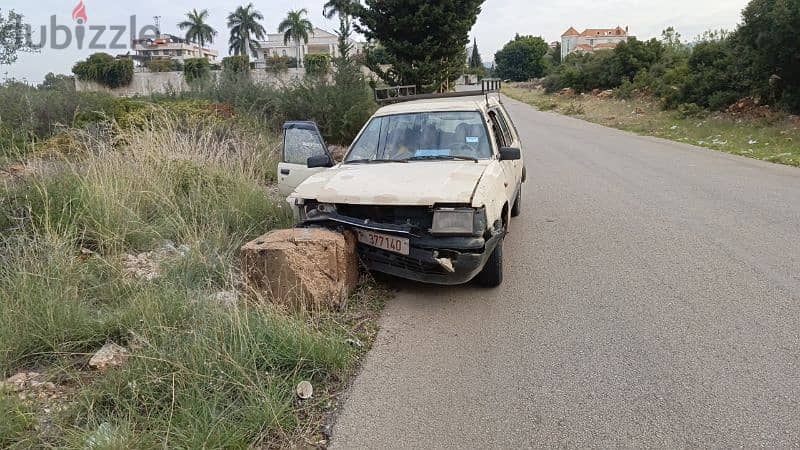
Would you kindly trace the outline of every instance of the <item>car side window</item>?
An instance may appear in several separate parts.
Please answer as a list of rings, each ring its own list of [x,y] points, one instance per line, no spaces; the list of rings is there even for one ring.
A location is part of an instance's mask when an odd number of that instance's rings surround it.
[[[506,140],[508,146],[511,146],[515,140],[515,135],[513,131],[512,132],[512,127],[507,118],[507,113],[501,109],[497,109],[497,115],[498,121],[504,133]]]
[[[503,129],[498,118],[497,112],[493,110],[489,112],[490,121],[492,126],[492,130],[495,137],[498,148],[507,147],[510,143],[503,131]]]
[[[322,156],[327,153],[317,134],[311,130],[300,128],[289,128],[285,130],[284,141],[284,162],[292,164],[297,164],[306,165],[308,158],[316,156]]]

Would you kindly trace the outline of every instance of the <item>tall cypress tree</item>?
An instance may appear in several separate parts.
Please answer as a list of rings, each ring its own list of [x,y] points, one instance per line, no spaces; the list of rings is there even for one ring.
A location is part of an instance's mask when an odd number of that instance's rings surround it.
[[[477,20],[483,0],[440,0],[433,2],[426,0],[365,0],[365,4],[356,7],[353,15],[357,18],[356,29],[372,42],[378,42],[386,51],[391,70],[385,72],[372,63],[370,68],[390,85],[414,85],[423,90],[433,91],[446,89],[463,71],[469,32]]]
[[[469,62],[469,67],[475,69],[484,67],[482,61],[478,48],[476,39],[475,38],[473,44],[472,53]]]

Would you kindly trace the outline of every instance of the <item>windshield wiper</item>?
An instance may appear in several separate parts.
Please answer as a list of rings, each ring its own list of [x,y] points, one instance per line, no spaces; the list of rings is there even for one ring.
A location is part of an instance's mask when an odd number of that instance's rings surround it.
[[[427,156],[415,156],[408,159],[409,161],[420,160],[457,160],[472,161],[477,163],[479,160],[476,158],[467,156],[455,155],[431,155]]]
[[[404,159],[357,159],[355,160],[345,161],[344,165],[345,164],[359,164],[382,163],[390,163],[394,162],[401,163],[407,163],[408,161]]]

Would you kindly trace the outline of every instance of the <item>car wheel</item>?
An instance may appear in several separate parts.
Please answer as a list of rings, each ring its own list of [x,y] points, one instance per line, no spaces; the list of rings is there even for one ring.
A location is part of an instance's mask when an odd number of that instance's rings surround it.
[[[482,285],[488,287],[496,287],[503,283],[503,240],[500,240],[492,253],[483,269],[476,278],[477,282]]]
[[[514,204],[514,205],[511,210],[511,217],[515,217],[519,216],[521,212],[522,194],[522,185],[520,185]]]

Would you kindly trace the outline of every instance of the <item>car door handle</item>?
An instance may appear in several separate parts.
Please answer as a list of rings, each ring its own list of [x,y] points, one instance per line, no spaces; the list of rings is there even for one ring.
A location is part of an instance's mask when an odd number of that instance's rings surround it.
[[[289,175],[290,173],[290,169],[281,169],[280,172],[283,175]]]

